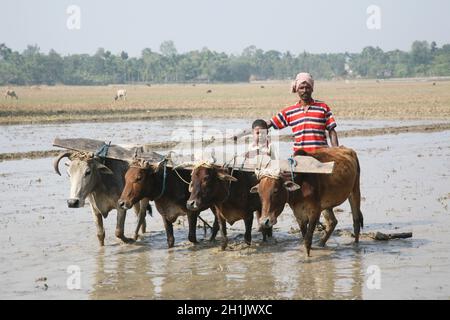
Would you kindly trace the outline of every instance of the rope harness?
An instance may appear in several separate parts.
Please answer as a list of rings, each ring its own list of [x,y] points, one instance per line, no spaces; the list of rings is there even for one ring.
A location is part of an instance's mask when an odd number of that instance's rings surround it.
[[[164,159],[163,162],[163,176],[162,189],[160,193],[154,200],[154,201],[159,199],[163,196],[166,189],[167,171],[167,159]]]
[[[103,165],[105,161],[109,150],[110,144],[111,146],[111,142],[110,140],[108,144],[105,143],[97,149],[97,150],[94,154],[95,157],[100,157],[98,158],[102,159]]]
[[[290,168],[291,178],[292,182],[294,182],[294,167],[296,166],[296,162],[294,158],[290,157],[288,159],[288,163],[290,164]]]

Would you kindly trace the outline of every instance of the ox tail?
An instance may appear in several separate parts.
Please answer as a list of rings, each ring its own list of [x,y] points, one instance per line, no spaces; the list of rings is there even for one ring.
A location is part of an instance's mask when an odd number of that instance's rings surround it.
[[[362,213],[360,209],[360,201],[361,197],[360,192],[360,176],[361,170],[359,160],[357,155],[355,151],[355,156],[357,167],[357,174],[353,192],[358,198],[359,199],[357,209],[358,212],[357,213],[359,217],[360,227],[363,228],[364,226],[363,217]]]

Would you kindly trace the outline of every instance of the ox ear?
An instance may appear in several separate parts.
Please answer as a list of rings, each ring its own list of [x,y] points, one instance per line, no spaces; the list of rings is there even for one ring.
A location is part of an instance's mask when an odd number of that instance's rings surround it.
[[[222,172],[218,172],[217,175],[220,180],[225,181],[236,182],[237,180],[236,178],[228,174]]]
[[[297,184],[295,182],[288,180],[290,181],[285,181],[283,184],[283,185],[286,189],[287,190],[290,192],[292,192],[300,189],[301,187]]]
[[[258,193],[259,184],[258,184],[254,186],[250,189],[250,193]]]
[[[109,168],[102,164],[97,164],[96,168],[98,169],[100,173],[104,174],[108,174],[112,175],[114,174]]]

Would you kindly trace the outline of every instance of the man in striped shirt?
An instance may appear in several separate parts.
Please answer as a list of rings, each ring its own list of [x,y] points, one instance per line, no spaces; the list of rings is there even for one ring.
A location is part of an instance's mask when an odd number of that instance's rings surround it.
[[[328,147],[326,135],[326,130],[328,130],[331,144],[331,146],[338,146],[338,138],[335,129],[336,123],[331,111],[326,103],[312,99],[312,94],[314,87],[314,81],[312,77],[309,73],[299,73],[292,85],[292,92],[297,93],[300,99],[298,103],[282,110],[275,116],[267,122],[269,127],[272,126],[276,129],[282,129],[288,126],[292,127],[292,131],[295,139],[294,146],[294,152],[301,150],[308,152],[324,147]]]

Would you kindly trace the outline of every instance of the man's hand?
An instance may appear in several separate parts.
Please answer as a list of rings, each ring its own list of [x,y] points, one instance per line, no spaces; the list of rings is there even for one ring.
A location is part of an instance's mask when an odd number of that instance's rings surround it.
[[[266,121],[267,125],[268,130],[269,129],[273,126],[271,121],[269,120]]]
[[[335,133],[337,132],[333,129],[329,131],[330,140],[332,148],[333,147],[337,147],[339,146],[337,133]]]

